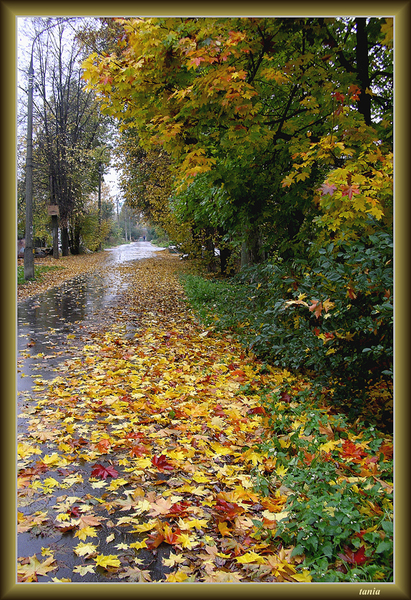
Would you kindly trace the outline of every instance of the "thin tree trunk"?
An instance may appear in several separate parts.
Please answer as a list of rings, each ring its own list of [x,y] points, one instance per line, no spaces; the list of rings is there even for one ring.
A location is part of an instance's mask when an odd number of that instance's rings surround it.
[[[356,26],[356,52],[357,74],[360,82],[361,92],[358,102],[358,109],[361,114],[363,114],[366,125],[371,125],[371,97],[367,90],[370,86],[369,71],[369,63],[368,40],[365,17],[355,18]]]
[[[246,238],[242,245],[241,252],[241,268],[251,265],[261,263],[264,259],[264,254],[262,248],[262,244],[261,235],[258,227],[254,226],[250,226],[246,233]]]
[[[68,229],[67,225],[61,227],[61,236],[62,252],[62,256],[68,256],[69,254],[69,246]]]
[[[52,226],[53,248],[53,258],[55,259],[59,259],[58,237],[58,219],[57,215],[53,215],[52,218]]]

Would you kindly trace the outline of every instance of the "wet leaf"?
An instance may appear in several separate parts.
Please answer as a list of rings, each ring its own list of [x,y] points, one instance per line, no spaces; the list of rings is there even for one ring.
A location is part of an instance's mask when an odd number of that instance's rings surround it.
[[[57,567],[57,565],[53,555],[49,557],[44,561],[40,562],[37,558],[35,554],[27,559],[20,559],[20,563],[17,570],[19,581],[38,581],[38,576],[45,575],[51,571],[55,570]]]
[[[91,476],[94,477],[99,477],[105,480],[108,477],[118,477],[118,471],[112,467],[111,466],[105,467],[99,464],[95,464],[94,467],[93,471],[91,472]]]
[[[118,559],[116,555],[98,555],[95,559],[96,566],[100,566],[106,569],[113,567],[115,568],[120,567],[121,564],[119,559]]]

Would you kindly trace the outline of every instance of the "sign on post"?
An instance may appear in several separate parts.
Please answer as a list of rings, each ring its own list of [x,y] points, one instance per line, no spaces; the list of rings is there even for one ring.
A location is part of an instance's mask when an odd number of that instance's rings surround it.
[[[48,205],[48,215],[51,216],[59,216],[59,206],[57,205]]]

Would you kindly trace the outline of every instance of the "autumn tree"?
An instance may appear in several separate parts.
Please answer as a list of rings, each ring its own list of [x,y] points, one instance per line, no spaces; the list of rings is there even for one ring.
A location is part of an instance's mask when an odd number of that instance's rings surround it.
[[[390,47],[390,22],[383,19],[343,18],[335,19],[313,18],[290,19],[276,18],[158,18],[115,20],[124,29],[111,53],[94,53],[84,62],[85,78],[98,95],[103,111],[118,118],[124,127],[132,126],[137,130],[142,147],[147,151],[154,145],[160,145],[170,156],[174,169],[173,197],[186,210],[179,213],[199,225],[207,212],[212,215],[213,224],[238,247],[242,244],[244,262],[259,262],[276,248],[286,257],[301,253],[318,230],[318,221],[327,209],[324,203],[313,203],[314,193],[335,169],[342,168],[347,160],[358,165],[372,162],[371,174],[380,167],[371,156],[364,158],[362,151],[376,144],[384,159],[390,162],[392,118],[392,53]],[[390,210],[389,202],[380,207],[379,189],[375,190],[371,214],[369,202],[364,200],[359,217],[377,221]],[[347,174],[338,183],[351,189],[348,195],[365,193],[371,184],[365,168],[353,189]],[[304,152],[310,152],[309,162],[297,171]]]
[[[116,152],[118,165],[121,169],[120,184],[126,203],[129,207],[140,211],[148,221],[166,231],[168,235],[177,242],[181,237],[181,229],[179,230],[176,217],[169,202],[169,198],[172,191],[172,178],[171,161],[167,152],[157,146],[152,146],[146,150],[141,146],[138,134],[135,128],[129,127],[120,132]]]
[[[67,23],[64,19],[57,22],[55,27],[46,30],[42,37],[42,43],[35,46],[36,77],[35,118],[34,130],[35,134],[34,149],[36,191],[37,195],[47,195],[47,204],[55,204],[59,206],[62,249],[63,256],[68,254],[70,237],[73,252],[78,252],[78,247],[73,241],[76,237],[71,229],[76,226],[73,217],[89,193],[96,188],[98,180],[98,168],[95,158],[95,149],[103,143],[107,132],[107,118],[101,115],[93,94],[85,91],[81,76],[80,62],[84,54],[79,45],[74,42],[71,28],[75,25]],[[35,31],[45,25],[41,19],[33,21]]]

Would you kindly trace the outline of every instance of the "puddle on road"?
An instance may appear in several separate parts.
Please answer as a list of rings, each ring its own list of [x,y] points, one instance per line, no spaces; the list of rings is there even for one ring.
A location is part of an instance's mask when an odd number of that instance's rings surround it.
[[[162,248],[155,247],[149,242],[137,242],[107,250],[111,258],[100,272],[81,275],[39,295],[22,301],[18,305],[18,319],[17,323],[18,351],[17,390],[21,392],[29,392],[33,385],[31,380],[33,376],[49,379],[56,376],[55,369],[64,360],[69,357],[70,351],[78,348],[80,337],[85,335],[88,326],[96,326],[104,320],[116,306],[122,294],[127,289],[127,282],[122,279],[119,267],[125,263],[132,268],[132,262],[151,257]],[[135,323],[128,326],[135,329]]]
[[[59,367],[63,371],[63,363],[90,339],[90,333],[115,313],[120,299],[128,284],[127,278],[122,278],[119,267],[125,263],[132,268],[132,261],[152,257],[159,249],[146,242],[122,246],[111,250],[112,258],[100,272],[82,275],[39,295],[20,302],[18,306],[18,366],[17,370],[18,408],[17,414],[24,418],[18,418],[18,434],[27,434],[27,426],[24,414],[31,414],[33,401],[30,393],[35,390],[36,380],[51,380],[59,375]],[[96,568],[95,572],[81,577],[73,575],[74,559],[73,548],[79,541],[71,531],[61,534],[50,524],[49,528],[43,524],[29,532],[18,533],[18,556],[41,555],[42,548],[47,547],[54,551],[60,566],[52,575],[61,578],[67,577],[80,582],[101,582],[110,580],[110,574],[100,567]],[[145,568],[150,570],[153,582],[162,578],[166,570],[161,559],[168,556],[170,548],[149,552],[143,549],[139,556]],[[37,510],[49,512],[57,500],[57,493],[45,495],[33,501],[26,489],[27,497],[20,497],[19,512],[30,514]],[[88,493],[91,499],[94,491],[88,482],[92,465],[86,464],[79,467],[73,463],[70,467],[83,474],[83,483],[70,489],[70,495],[82,497]],[[99,552],[110,554],[111,549],[104,539],[114,531],[103,524],[99,542]],[[136,535],[128,534],[115,528],[117,542],[136,542]],[[134,564],[135,554],[130,551],[130,565]],[[66,474],[64,469],[54,475],[61,478]],[[49,578],[39,577],[40,582]]]

